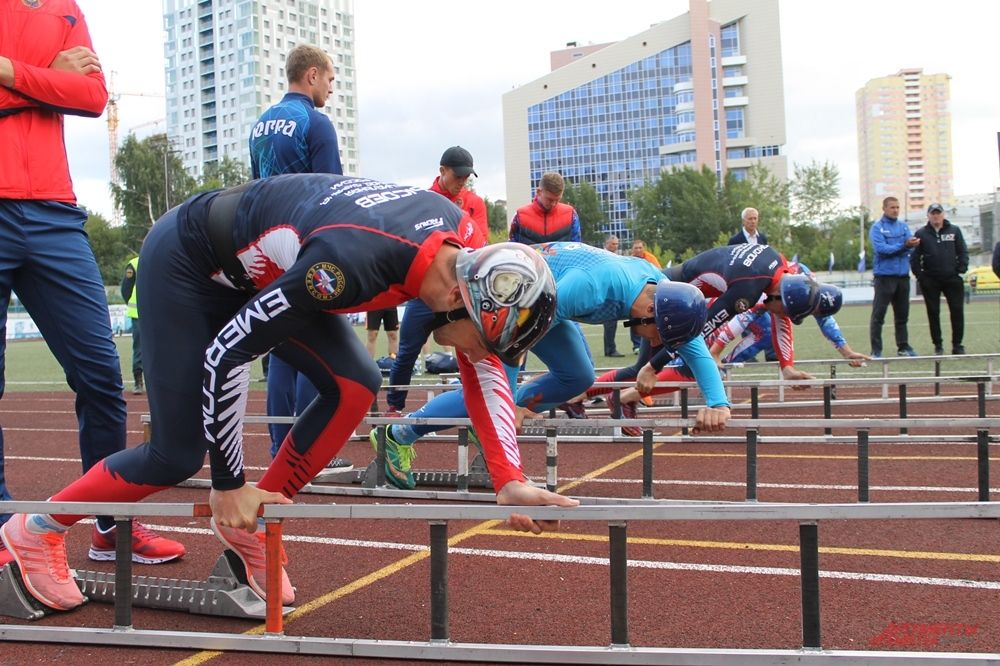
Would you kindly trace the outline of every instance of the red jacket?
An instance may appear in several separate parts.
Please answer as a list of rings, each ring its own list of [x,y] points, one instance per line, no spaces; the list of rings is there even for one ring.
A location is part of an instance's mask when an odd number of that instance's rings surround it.
[[[440,177],[436,177],[429,189],[447,198],[470,216],[475,223],[472,235],[468,238],[462,239],[466,247],[477,249],[486,245],[488,240],[488,220],[486,206],[482,198],[470,190],[462,189],[458,195],[453,196],[448,192],[442,189],[440,185]]]
[[[63,134],[63,114],[99,117],[108,100],[104,77],[100,72],[85,76],[49,68],[58,53],[77,46],[93,47],[82,13],[74,0],[47,0],[34,9],[21,0],[0,0],[0,56],[10,59],[14,73],[14,81],[11,87],[0,87],[0,199],[50,200],[75,203]]]
[[[575,209],[570,205],[560,202],[550,210],[545,210],[535,198],[532,202],[517,209],[509,230],[509,240],[529,244],[556,242],[580,242],[580,223]]]

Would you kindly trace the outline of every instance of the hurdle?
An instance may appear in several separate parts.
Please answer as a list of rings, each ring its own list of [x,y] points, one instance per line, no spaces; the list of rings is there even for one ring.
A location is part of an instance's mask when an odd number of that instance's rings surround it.
[[[85,627],[0,625],[0,640],[130,647],[160,647],[276,654],[377,658],[404,658],[428,661],[479,661],[528,663],[643,664],[827,664],[999,664],[1000,655],[982,653],[832,650],[822,648],[819,549],[819,523],[834,520],[1000,519],[1000,503],[971,503],[845,504],[790,504],[584,507],[496,507],[453,505],[264,505],[262,514],[267,525],[268,602],[264,636],[184,631],[136,630],[131,625],[131,594],[116,598],[115,624],[110,630]],[[723,649],[638,646],[631,644],[628,625],[627,528],[630,522],[645,521],[796,521],[799,525],[799,557],[801,649]],[[596,646],[459,643],[450,640],[447,526],[450,520],[504,520],[513,509],[536,520],[597,521],[608,525],[610,644]],[[304,519],[345,519],[422,520],[429,525],[431,631],[427,642],[296,636],[285,635],[279,590],[280,545],[283,520]],[[123,520],[140,516],[189,516],[203,513],[205,505],[43,502],[3,502],[0,510],[13,512],[106,513]]]

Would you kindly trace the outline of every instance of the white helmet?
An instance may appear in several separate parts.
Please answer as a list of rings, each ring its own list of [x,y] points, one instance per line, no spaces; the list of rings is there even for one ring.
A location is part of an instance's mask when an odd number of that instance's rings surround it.
[[[548,331],[556,310],[556,293],[555,282],[550,269],[539,252],[521,243],[505,242],[491,245],[475,250],[464,250],[458,255],[456,269],[458,281],[465,306],[476,328],[482,336],[486,347],[508,365],[519,365],[520,357]]]

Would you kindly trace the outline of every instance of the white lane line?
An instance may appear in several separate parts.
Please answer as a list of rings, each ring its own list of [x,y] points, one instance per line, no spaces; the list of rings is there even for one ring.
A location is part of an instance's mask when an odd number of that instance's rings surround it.
[[[972,589],[1000,590],[1000,581],[980,581],[972,580],[841,571],[819,571],[821,578]],[[630,568],[773,576],[800,577],[800,571],[794,568],[742,566],[629,559],[628,564]],[[449,554],[458,554],[477,557],[587,565],[608,566],[609,558],[489,549],[449,547]],[[284,534],[284,542],[418,552],[430,550],[424,545],[377,541],[290,535]],[[146,525],[156,531],[215,536],[210,529],[169,526],[165,525]]]

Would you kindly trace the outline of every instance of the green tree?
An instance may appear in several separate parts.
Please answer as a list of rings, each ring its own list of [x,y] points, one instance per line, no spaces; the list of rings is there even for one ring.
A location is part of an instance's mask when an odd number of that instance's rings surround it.
[[[719,234],[724,213],[716,182],[715,174],[707,166],[699,170],[688,168],[662,172],[658,178],[630,192],[630,199],[635,217],[631,225],[633,237],[643,239],[647,244],[658,246],[679,256],[690,248],[700,251],[708,248]]]
[[[251,177],[250,170],[244,162],[233,159],[227,156],[220,161],[212,162],[205,165],[202,176],[196,188],[197,192],[234,187],[249,181]]]
[[[130,251],[123,239],[124,235],[124,226],[112,227],[102,215],[88,212],[88,218],[85,225],[85,230],[87,234],[105,285],[116,285],[120,283],[126,263],[135,253]]]
[[[839,168],[830,162],[819,163],[814,160],[808,166],[794,165],[794,177],[790,187],[793,204],[791,219],[797,223],[818,223],[836,218],[841,213],[839,203],[840,194],[839,183]]]
[[[605,238],[604,228],[608,225],[609,221],[600,199],[594,187],[588,181],[583,181],[577,184],[566,182],[562,201],[574,207],[580,219],[581,231],[581,239],[585,243],[599,247],[603,247]]]
[[[115,163],[120,175],[121,186],[111,186],[114,202],[124,214],[125,223],[123,240],[132,251],[137,252],[152,223],[167,210],[185,200],[195,190],[195,181],[185,170],[179,156],[172,149],[166,134],[161,133],[139,140],[131,133],[123,142],[115,158]]]
[[[500,202],[493,203],[488,197],[484,197],[484,201],[487,211],[488,227],[492,235],[493,232],[502,232],[505,236],[505,240],[508,232],[507,212],[505,204]]]
[[[649,245],[657,245],[672,252],[679,259],[688,258],[694,254],[725,243],[740,227],[740,214],[745,207],[754,207],[760,211],[762,223],[772,245],[785,243],[788,213],[788,187],[761,164],[756,164],[749,169],[745,179],[737,179],[733,173],[727,173],[720,189],[714,172],[705,165],[701,169],[685,168],[662,172],[658,178],[632,191],[630,197],[635,217],[632,224],[633,237],[642,239]]]

